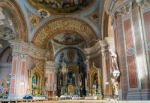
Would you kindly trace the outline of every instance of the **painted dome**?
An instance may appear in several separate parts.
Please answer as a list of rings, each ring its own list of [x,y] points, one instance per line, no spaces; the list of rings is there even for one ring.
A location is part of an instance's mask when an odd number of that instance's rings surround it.
[[[87,6],[92,0],[28,0],[28,1],[30,4],[31,5],[37,9],[44,9],[51,13],[71,13],[81,9]]]

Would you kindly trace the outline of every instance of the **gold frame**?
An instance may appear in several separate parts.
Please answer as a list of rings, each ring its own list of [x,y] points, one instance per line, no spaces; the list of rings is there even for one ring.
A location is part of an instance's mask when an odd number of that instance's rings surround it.
[[[93,94],[92,88],[93,84],[94,75],[98,73],[97,72],[96,68],[91,68],[91,69],[88,73],[88,80],[89,92],[92,96]]]
[[[43,73],[41,69],[36,65],[33,69],[30,70],[29,75],[29,89],[30,93],[32,93],[34,95],[42,94],[42,88],[43,80],[42,82],[43,78]],[[32,78],[35,73],[37,75],[39,80],[38,84],[38,88],[34,91],[34,89],[32,87]]]
[[[101,69],[100,68],[96,68],[94,64],[88,72],[88,82],[89,94],[91,95],[95,95],[93,92],[93,88],[92,88],[95,74],[97,74],[98,86],[98,91],[101,95],[102,93],[102,78]]]

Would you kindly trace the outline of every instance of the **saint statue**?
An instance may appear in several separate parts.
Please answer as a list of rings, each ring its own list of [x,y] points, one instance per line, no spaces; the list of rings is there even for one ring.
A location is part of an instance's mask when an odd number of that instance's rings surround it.
[[[117,60],[117,56],[115,52],[113,52],[110,48],[109,53],[110,51],[111,60],[112,74],[111,80],[112,88],[112,93],[114,98],[117,98],[119,94],[118,92],[119,82],[118,84],[118,79],[120,75],[120,72],[118,66]]]
[[[117,60],[117,56],[115,52],[113,52],[110,48],[109,53],[110,51],[111,60],[111,64],[113,76],[117,79],[120,75],[120,72],[118,66]]]
[[[113,78],[111,78],[112,88],[113,97],[116,98],[120,95],[119,94],[118,90],[119,88],[118,89],[119,85],[119,84],[117,80]]]
[[[116,53],[110,49],[109,51],[110,53],[112,64],[112,66],[113,70],[117,69],[118,70],[117,57]]]

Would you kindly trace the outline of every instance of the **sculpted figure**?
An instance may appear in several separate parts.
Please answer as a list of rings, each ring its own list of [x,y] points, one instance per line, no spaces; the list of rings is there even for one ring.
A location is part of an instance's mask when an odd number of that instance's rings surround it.
[[[109,53],[110,51],[111,61],[112,75],[111,80],[112,88],[112,92],[113,96],[115,99],[119,96],[118,89],[119,86],[118,79],[120,75],[120,72],[118,66],[117,60],[117,56],[115,52],[113,52],[110,48]]]
[[[110,48],[109,53],[110,51],[111,61],[111,65],[113,76],[116,80],[120,75],[120,72],[118,66],[117,60],[117,56],[115,52],[113,52]]]
[[[117,56],[115,52],[114,52],[110,49],[109,51],[110,53],[112,65],[112,69],[115,70],[119,70],[118,67],[117,60]]]
[[[112,90],[113,99],[114,97],[115,99],[118,98],[119,95],[118,88],[119,90],[118,86],[119,88],[119,83],[118,82],[115,78],[111,78]]]

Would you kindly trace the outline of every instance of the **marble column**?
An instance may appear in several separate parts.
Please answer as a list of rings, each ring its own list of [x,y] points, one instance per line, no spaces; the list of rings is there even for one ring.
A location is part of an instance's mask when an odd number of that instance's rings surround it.
[[[107,9],[110,15],[113,19],[114,28],[115,32],[116,51],[118,55],[119,63],[119,68],[121,72],[120,85],[120,89],[122,92],[120,95],[122,94],[121,99],[126,99],[130,100],[130,99],[134,100],[138,100],[149,99],[149,91],[150,87],[149,78],[149,60],[147,50],[148,49],[146,40],[149,40],[149,36],[146,37],[145,30],[145,26],[149,25],[150,24],[144,25],[143,14],[144,16],[144,11],[148,11],[149,10],[150,2],[149,0],[128,0],[125,2],[114,1],[116,2],[110,6],[109,4],[107,8]]]
[[[146,0],[145,1],[137,2],[133,2],[132,11],[132,16],[133,28],[133,32],[134,36],[133,34],[135,44],[136,52],[136,63],[138,79],[138,92],[139,92],[141,93],[136,93],[137,97],[134,99],[139,99],[137,98],[144,99],[149,99],[150,97],[149,97],[150,92],[149,91],[150,87],[149,76],[149,70],[148,66],[147,57],[146,51],[147,47],[145,47],[145,37],[144,39],[145,35],[144,28],[145,28],[143,24],[143,19],[142,15],[143,17],[142,7],[143,9],[142,4],[144,2],[146,2]],[[150,5],[150,1],[149,4],[147,0],[147,4]],[[136,90],[135,92],[137,92]]]
[[[29,68],[31,63],[29,63],[29,61],[31,62],[35,62],[29,60],[30,56],[33,58],[35,58],[39,59],[44,60],[45,51],[41,49],[37,48],[30,44],[20,41],[10,41],[10,43],[12,46],[12,66],[11,79],[10,84],[9,97],[7,98],[12,99],[21,99],[26,95],[30,93],[28,92],[29,86],[29,78],[28,80],[29,76],[29,69],[33,69],[31,68]],[[42,85],[43,87],[43,84]]]
[[[108,45],[106,41],[104,40],[100,42],[101,48],[102,62],[102,72],[103,80],[102,78],[103,82],[103,92],[104,98],[110,97],[112,95],[111,90],[110,75],[110,69],[109,58]]]
[[[45,72],[47,80],[46,83],[46,90],[48,94],[48,98],[52,98],[52,97],[56,96],[56,86],[57,82],[56,84],[57,80],[56,77],[56,73],[55,69],[56,71],[55,63],[52,61],[46,61],[46,68]]]
[[[12,68],[11,77],[10,86],[9,97],[7,98],[12,99],[19,99],[26,95],[27,90],[28,86],[28,77],[27,62],[27,57],[28,57],[27,55],[23,53],[21,54],[15,51],[16,48],[14,48],[18,45],[13,45],[13,49],[12,47],[13,51],[12,56],[13,56],[12,61]]]
[[[88,81],[88,77],[89,79],[88,74],[90,68],[89,64],[90,66],[89,61],[89,57],[87,55],[85,63],[86,65],[86,75],[87,75],[85,79],[85,85],[86,95],[90,95],[89,94]]]

